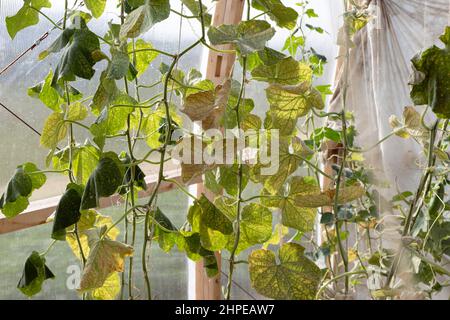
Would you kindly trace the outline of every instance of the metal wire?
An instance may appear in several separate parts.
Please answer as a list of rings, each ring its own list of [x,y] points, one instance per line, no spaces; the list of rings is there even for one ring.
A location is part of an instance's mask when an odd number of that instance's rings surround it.
[[[255,297],[248,291],[239,284],[240,283],[235,282],[235,280],[232,280],[232,283],[238,288],[254,300],[257,300],[257,298]],[[221,271],[222,275],[223,275],[227,278],[228,278],[228,274],[223,271],[222,269]]]
[[[4,104],[0,102],[0,106],[8,112],[18,120],[21,122],[31,130],[38,135],[41,136],[41,133],[37,130],[31,125],[24,120],[18,115],[10,109],[4,105]]]

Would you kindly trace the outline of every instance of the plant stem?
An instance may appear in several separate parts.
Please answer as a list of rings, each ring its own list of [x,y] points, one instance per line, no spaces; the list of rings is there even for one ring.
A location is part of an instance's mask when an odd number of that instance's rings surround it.
[[[30,5],[29,7],[37,12],[49,21],[55,28],[60,29],[60,30],[65,29],[65,24],[63,28],[62,28],[54,21],[47,15],[45,14],[40,10]],[[64,18],[64,21],[66,21],[66,15]]]
[[[235,239],[233,247],[230,253],[229,266],[229,273],[227,285],[226,295],[226,299],[230,301],[231,295],[231,290],[232,288],[235,257],[237,249],[239,245],[240,237],[241,209],[243,185],[243,166],[239,154],[237,159],[238,163],[238,194],[236,211],[235,232]],[[240,106],[243,96],[245,88],[246,78],[246,67],[247,57],[244,56],[242,60],[242,81],[240,90],[236,105],[234,109],[236,113],[237,125],[238,131],[239,133],[241,128],[240,121]]]
[[[402,238],[408,235],[410,231],[413,219],[413,216],[419,212],[422,206],[417,204],[422,201],[422,195],[427,193],[430,185],[428,182],[431,174],[431,168],[435,159],[434,154],[434,147],[437,130],[439,122],[440,121],[436,121],[431,131],[430,135],[430,139],[428,149],[428,159],[427,166],[426,170],[421,179],[413,201],[411,202],[409,210],[406,219],[402,234]],[[385,287],[389,288],[397,270],[399,266],[403,252],[403,244],[401,243],[395,257],[387,277],[386,283]]]
[[[320,295],[325,288],[331,283],[336,281],[344,277],[348,277],[354,275],[360,274],[364,274],[367,275],[367,272],[363,270],[358,270],[360,271],[355,271],[347,272],[340,274],[330,279],[323,283],[317,292],[316,295],[315,299],[318,300],[320,297]]]

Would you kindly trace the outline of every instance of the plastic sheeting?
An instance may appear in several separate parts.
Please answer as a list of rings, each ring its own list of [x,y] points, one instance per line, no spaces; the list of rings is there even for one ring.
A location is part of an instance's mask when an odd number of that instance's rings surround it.
[[[372,17],[369,23],[354,36],[355,47],[351,49],[349,60],[347,99],[346,107],[348,111],[353,111],[356,119],[356,128],[359,134],[357,142],[363,148],[372,146],[392,131],[388,120],[391,115],[396,115],[401,118],[404,107],[412,105],[409,95],[408,81],[412,71],[410,61],[418,52],[440,42],[438,39],[450,21],[450,0],[371,0],[368,9]],[[365,154],[367,160],[390,184],[393,192],[397,189],[414,191],[421,172],[418,162],[423,162],[420,146],[414,142],[394,136],[369,153]],[[341,99],[344,83],[344,63],[338,71],[336,91],[330,105],[330,111],[342,111]],[[422,108],[418,106],[417,111],[422,112]]]

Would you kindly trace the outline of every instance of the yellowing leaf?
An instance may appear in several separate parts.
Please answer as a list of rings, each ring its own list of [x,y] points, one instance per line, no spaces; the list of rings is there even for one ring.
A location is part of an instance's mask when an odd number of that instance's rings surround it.
[[[133,63],[135,67],[138,72],[137,77],[140,77],[147,69],[150,64],[159,54],[151,49],[153,49],[153,44],[146,42],[142,39],[138,39],[135,43],[133,48],[133,42],[128,43],[128,47],[127,49],[129,53],[129,58]]]
[[[202,121],[202,128],[205,130],[218,126],[218,121],[223,113],[224,113],[231,87],[231,80],[227,79],[222,85],[219,85],[213,90],[200,91],[192,93],[187,92],[184,102],[182,112],[189,116],[192,121]]]
[[[356,260],[358,256],[358,254],[357,250],[356,250],[352,248],[348,250],[348,262],[352,262]]]
[[[67,127],[64,121],[64,113],[53,113],[46,119],[40,140],[41,145],[48,148],[55,149],[60,141],[64,139],[67,133]]]
[[[312,108],[323,109],[324,105],[320,92],[313,88],[311,88],[309,82],[304,82],[298,85],[285,85],[271,84],[266,90],[267,98],[270,105],[270,113],[273,118],[273,128],[278,129],[282,135],[291,135],[295,128],[298,118],[306,115]]]
[[[102,287],[95,289],[91,292],[92,297],[96,300],[115,300],[115,298],[119,295],[121,287],[120,278],[119,273],[115,272],[114,272],[106,279]]]
[[[66,112],[66,120],[73,121],[80,121],[85,119],[88,115],[88,111],[87,109],[82,103],[78,102],[73,102],[75,103],[70,104]]]
[[[305,300],[314,299],[321,278],[320,269],[311,261],[304,256],[304,248],[298,244],[292,243],[287,243],[280,248],[279,253],[279,264],[277,261],[275,254],[271,251],[263,249],[257,250],[252,252],[249,257],[249,265],[250,281],[253,288],[259,293],[269,298],[284,300]]]
[[[336,189],[331,189],[318,193],[310,193],[299,195],[295,197],[295,201],[296,205],[311,208],[316,208],[326,206],[333,206],[335,201],[336,193]],[[343,186],[339,189],[338,204],[342,204],[350,202],[355,200],[361,197],[365,194],[365,189],[361,185],[357,184],[358,185],[347,186]]]
[[[90,10],[92,14],[95,18],[99,18],[103,13],[106,5],[106,0],[84,0],[86,7]]]
[[[288,234],[289,234],[289,228],[286,227],[281,224],[277,224],[275,227],[271,237],[264,243],[262,247],[263,249],[267,249],[270,245],[276,245],[280,244],[281,240]]]
[[[282,219],[282,224],[285,226],[296,229],[302,232],[308,232],[313,230],[315,220],[317,213],[317,209],[313,208],[309,208],[301,206],[296,203],[296,198],[306,194],[321,192],[314,179],[310,177],[295,177],[293,177],[286,190],[281,189],[274,198],[263,198],[262,201],[265,205],[281,209]],[[286,191],[287,195],[284,194]]]
[[[88,245],[88,239],[86,231],[92,228],[99,228],[105,226],[108,228],[112,227],[113,222],[112,218],[108,216],[104,216],[98,213],[96,210],[91,209],[81,212],[81,217],[77,224],[78,232],[80,241],[85,257],[89,256],[90,249]],[[81,260],[80,250],[77,239],[74,233],[72,228],[71,232],[66,234],[66,240],[69,246],[76,257]],[[117,227],[113,227],[108,233],[108,238],[114,240],[116,239],[120,232]]]
[[[102,238],[102,234],[106,231],[106,227],[102,227],[102,229],[92,229],[85,232],[88,234],[90,251],[85,267],[82,274],[79,291],[83,292],[102,287],[107,279],[113,272],[124,272],[124,259],[128,256],[133,256],[133,248],[120,242],[109,239],[106,237]]]
[[[282,85],[294,85],[298,84],[302,82],[306,82],[311,83],[313,71],[307,63],[297,61],[291,57],[288,57],[281,60],[277,63],[272,65],[266,65],[262,64],[255,68],[251,73],[254,80],[263,81],[270,83],[276,83]]]

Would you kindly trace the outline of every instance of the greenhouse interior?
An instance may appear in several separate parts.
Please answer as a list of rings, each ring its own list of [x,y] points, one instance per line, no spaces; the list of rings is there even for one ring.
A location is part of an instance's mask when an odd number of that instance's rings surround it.
[[[450,300],[450,0],[0,0],[0,132],[3,140],[0,155],[0,300],[78,300],[166,300],[188,301],[203,300],[262,301],[262,306],[276,305],[277,300]]]

